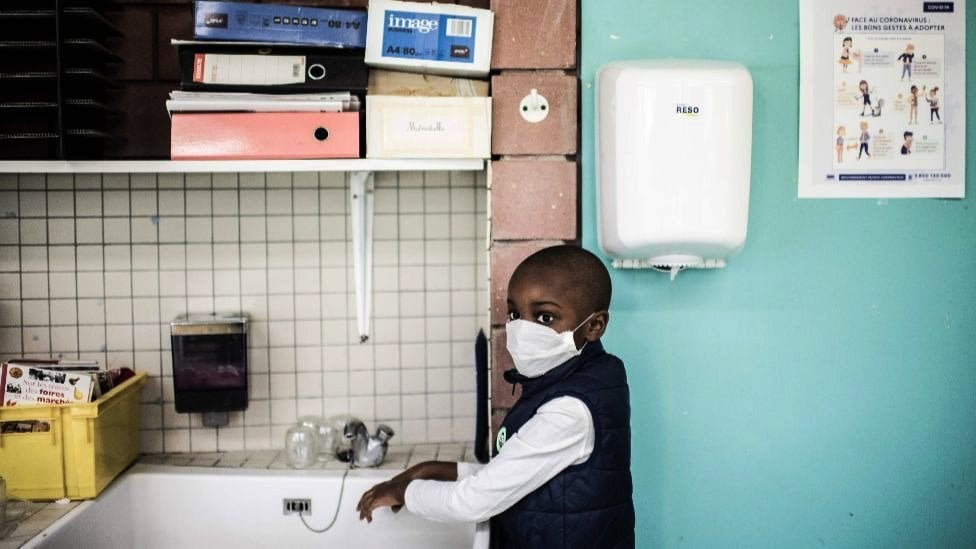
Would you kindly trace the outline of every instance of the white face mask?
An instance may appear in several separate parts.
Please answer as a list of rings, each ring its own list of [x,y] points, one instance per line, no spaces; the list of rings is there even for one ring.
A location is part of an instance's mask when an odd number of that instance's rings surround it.
[[[566,361],[580,354],[583,348],[577,349],[574,340],[574,333],[597,313],[593,313],[573,330],[558,333],[551,328],[531,321],[519,319],[510,321],[506,324],[507,348],[519,373],[530,378],[538,377]]]

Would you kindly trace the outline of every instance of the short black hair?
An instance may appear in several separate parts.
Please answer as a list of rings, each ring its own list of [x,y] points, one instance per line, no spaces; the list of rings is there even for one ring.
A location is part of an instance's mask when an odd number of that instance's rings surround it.
[[[907,138],[913,136],[913,132],[911,131],[905,131],[903,135],[904,138]]]
[[[612,286],[609,273],[603,262],[595,254],[578,246],[566,245],[558,245],[539,250],[528,257],[516,268],[512,276],[514,279],[518,274],[538,269],[552,279],[558,278],[566,283],[567,291],[572,292],[573,301],[591,312],[609,309],[612,293]]]

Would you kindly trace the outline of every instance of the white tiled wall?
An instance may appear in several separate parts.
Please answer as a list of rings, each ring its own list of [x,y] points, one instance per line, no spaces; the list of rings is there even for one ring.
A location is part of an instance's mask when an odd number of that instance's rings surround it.
[[[343,173],[48,175],[0,175],[0,357],[88,357],[150,373],[142,395],[142,448],[145,453],[281,448],[285,430],[300,416],[352,413],[372,427],[379,421],[392,426],[400,443],[467,441],[473,437],[475,412],[473,346],[478,329],[487,323],[486,194],[484,172],[376,173],[373,316],[370,340],[360,345],[356,328],[348,187]],[[173,405],[169,321],[184,312],[243,311],[250,316],[249,410],[231,414],[230,426],[218,429],[203,427],[199,414],[177,414]]]

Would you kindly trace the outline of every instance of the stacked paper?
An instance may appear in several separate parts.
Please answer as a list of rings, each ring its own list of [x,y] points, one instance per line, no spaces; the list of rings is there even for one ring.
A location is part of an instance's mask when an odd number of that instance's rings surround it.
[[[170,93],[170,98],[166,103],[166,107],[171,116],[175,112],[342,112],[359,111],[361,107],[360,99],[348,92],[321,94],[268,94],[237,92],[189,92],[176,90]]]

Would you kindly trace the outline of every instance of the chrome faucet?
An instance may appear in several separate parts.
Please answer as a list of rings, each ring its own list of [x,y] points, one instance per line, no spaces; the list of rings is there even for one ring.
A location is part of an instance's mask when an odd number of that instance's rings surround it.
[[[350,449],[346,456],[339,456],[342,461],[348,461],[352,467],[370,467],[377,466],[383,462],[388,446],[388,440],[393,437],[394,433],[393,429],[384,424],[377,425],[376,435],[370,436],[365,426],[361,420],[352,417],[346,424],[344,431],[345,438],[350,441]]]

